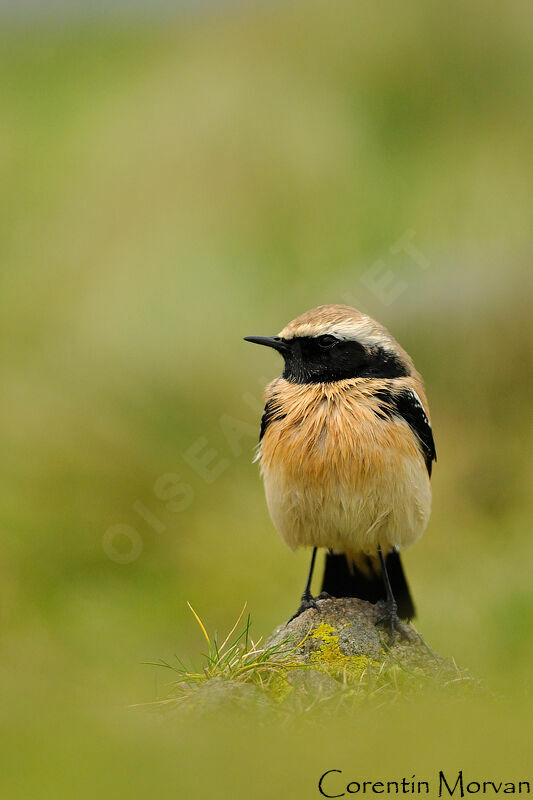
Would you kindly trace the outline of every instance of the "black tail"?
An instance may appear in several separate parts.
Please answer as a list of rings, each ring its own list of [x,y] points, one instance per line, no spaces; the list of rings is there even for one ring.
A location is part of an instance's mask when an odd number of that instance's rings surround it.
[[[335,597],[356,597],[373,603],[386,599],[385,586],[379,565],[368,558],[368,569],[364,572],[355,566],[350,566],[345,556],[327,552],[322,590]],[[415,609],[402,566],[399,551],[395,549],[386,556],[386,565],[394,597],[398,605],[398,615],[403,619],[412,619],[415,615]]]

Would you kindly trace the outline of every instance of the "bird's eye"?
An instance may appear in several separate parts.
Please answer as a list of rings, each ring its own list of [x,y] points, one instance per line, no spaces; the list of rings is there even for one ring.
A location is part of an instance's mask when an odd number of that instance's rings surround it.
[[[335,336],[331,335],[324,335],[317,337],[317,341],[318,345],[322,348],[330,348],[336,344],[338,340]]]

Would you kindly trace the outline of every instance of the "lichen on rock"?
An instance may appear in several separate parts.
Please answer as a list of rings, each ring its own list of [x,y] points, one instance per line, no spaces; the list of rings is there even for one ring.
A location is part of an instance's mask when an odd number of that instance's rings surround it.
[[[309,633],[311,638],[322,642],[319,648],[310,652],[310,663],[318,669],[334,677],[354,681],[359,680],[369,667],[380,668],[380,662],[366,654],[354,655],[347,655],[341,651],[339,644],[339,636],[333,626],[325,622],[321,623]]]
[[[412,625],[404,624],[392,642],[389,631],[377,623],[383,612],[382,604],[374,604],[354,598],[320,600],[317,609],[309,609],[293,620],[278,627],[268,639],[265,645],[270,646],[283,641],[292,642],[291,653],[292,668],[285,675],[288,684],[301,687],[321,680],[310,676],[316,672],[335,681],[336,685],[374,685],[379,678],[398,685],[412,679],[417,680],[439,676],[457,677],[457,670],[452,662],[437,655],[425,642]],[[295,676],[298,666],[305,667],[304,675]]]

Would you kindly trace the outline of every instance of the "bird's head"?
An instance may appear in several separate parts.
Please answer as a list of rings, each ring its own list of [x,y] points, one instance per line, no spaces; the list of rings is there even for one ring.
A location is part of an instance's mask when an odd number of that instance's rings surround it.
[[[283,355],[285,363],[283,378],[294,383],[308,383],[329,382],[358,377],[390,378],[407,376],[413,373],[414,369],[411,359],[384,327],[368,316],[351,307],[342,305],[323,305],[306,312],[290,322],[276,337],[244,337],[248,341],[272,347]]]

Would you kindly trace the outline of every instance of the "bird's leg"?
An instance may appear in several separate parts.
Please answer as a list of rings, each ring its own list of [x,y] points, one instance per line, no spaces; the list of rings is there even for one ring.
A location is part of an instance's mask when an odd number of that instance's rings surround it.
[[[310,588],[316,559],[317,547],[314,547],[312,553],[310,566],[304,591],[301,597],[301,603],[299,609],[291,617],[288,621],[289,623],[303,612],[310,608],[319,609],[315,598],[312,596]]]
[[[393,594],[389,576],[387,570],[386,561],[380,545],[378,551],[386,593],[386,609],[384,614],[376,621],[376,625],[386,621],[389,625],[391,643],[394,643],[396,630],[399,632],[401,637],[407,638],[397,612],[397,604]]]

